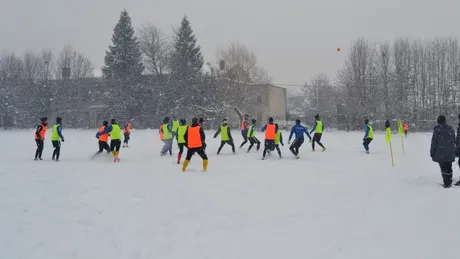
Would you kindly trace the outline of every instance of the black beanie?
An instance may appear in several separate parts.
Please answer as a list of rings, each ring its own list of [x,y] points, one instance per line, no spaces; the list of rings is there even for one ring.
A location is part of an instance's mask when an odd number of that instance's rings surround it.
[[[437,123],[440,124],[445,124],[446,122],[446,117],[442,115],[440,115],[437,120]]]

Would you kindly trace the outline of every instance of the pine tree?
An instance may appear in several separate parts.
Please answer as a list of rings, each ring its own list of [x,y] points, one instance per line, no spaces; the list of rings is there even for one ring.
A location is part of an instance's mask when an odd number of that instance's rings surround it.
[[[141,78],[144,68],[142,64],[141,51],[131,23],[131,19],[127,11],[122,10],[119,21],[115,27],[112,39],[113,46],[109,46],[109,51],[106,51],[105,62],[105,66],[103,72],[106,78],[111,81],[114,87],[111,91],[111,97],[108,104],[115,113],[115,116],[132,116],[139,115],[141,112],[136,104],[140,101],[139,91],[142,87],[141,82]]]
[[[170,84],[166,92],[165,101],[169,103],[168,107],[174,107],[173,113],[180,114],[187,116],[192,115],[195,110],[196,106],[201,106],[203,103],[203,95],[205,94],[202,90],[202,70],[204,62],[199,45],[196,44],[197,40],[191,27],[191,25],[187,17],[184,17],[181,22],[181,26],[176,32],[174,44],[175,49],[172,58]],[[172,100],[173,105],[170,104]]]
[[[131,23],[131,19],[127,11],[123,10],[121,13],[119,21],[115,27],[112,39],[113,46],[109,46],[109,51],[106,51],[104,72],[106,77],[110,79],[123,82],[139,82],[141,78],[141,75],[144,69],[141,58],[141,53],[135,33]]]

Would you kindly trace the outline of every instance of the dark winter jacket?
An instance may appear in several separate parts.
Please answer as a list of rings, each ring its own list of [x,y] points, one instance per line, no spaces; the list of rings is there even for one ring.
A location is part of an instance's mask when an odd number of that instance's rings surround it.
[[[430,155],[433,161],[438,163],[455,162],[455,132],[453,128],[449,125],[445,124],[438,124],[434,129],[431,144]]]
[[[456,144],[456,148],[455,155],[456,157],[460,157],[460,124],[459,124],[457,129]]]

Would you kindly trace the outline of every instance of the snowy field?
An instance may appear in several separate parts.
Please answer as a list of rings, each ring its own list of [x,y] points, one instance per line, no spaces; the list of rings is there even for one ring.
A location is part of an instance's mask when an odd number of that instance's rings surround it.
[[[95,160],[89,159],[98,147],[94,131],[75,131],[63,129],[66,142],[62,144],[61,163],[51,162],[52,149],[49,130],[44,151],[44,161],[34,163],[35,144],[32,131],[0,131],[2,141],[0,179],[0,259],[62,259],[67,258],[90,259],[202,259],[282,259],[313,258],[356,259],[418,259],[457,258],[460,238],[456,230],[460,222],[459,187],[442,189],[439,169],[429,158],[430,133],[411,135],[405,140],[406,154],[402,155],[400,137],[394,134],[395,168],[391,167],[389,149],[384,136],[377,134],[369,155],[364,154],[361,142],[364,133],[327,132],[322,139],[328,151],[312,153],[307,141],[302,148],[299,160],[295,160],[288,151],[287,144],[282,150],[285,159],[280,160],[274,155],[265,161],[261,161],[261,151],[246,154],[245,150],[237,149],[238,155],[231,155],[230,146],[224,147],[221,156],[215,156],[220,139],[213,139],[208,131],[209,170],[205,173],[201,172],[201,160],[197,155],[193,158],[187,173],[182,173],[175,157],[160,158],[159,153],[161,146],[157,131],[132,131],[131,148],[120,150],[121,163],[116,164],[105,154]],[[241,135],[235,131],[234,136],[239,146]],[[458,166],[454,165],[454,179],[458,179]],[[284,133],[286,143],[289,134]]]

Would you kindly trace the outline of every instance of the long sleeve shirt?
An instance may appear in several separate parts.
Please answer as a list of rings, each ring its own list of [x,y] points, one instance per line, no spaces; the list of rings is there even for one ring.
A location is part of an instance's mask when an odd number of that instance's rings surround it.
[[[303,126],[299,124],[295,124],[291,129],[290,135],[289,138],[289,142],[294,134],[295,134],[296,138],[304,138],[304,134],[307,135],[310,140],[311,140],[311,137],[307,129]]]
[[[62,134],[62,125],[59,125],[57,128],[57,132],[60,138],[63,139],[64,139],[63,135]]]
[[[365,134],[364,139],[368,138],[369,133],[370,129],[368,125],[365,125]]]

